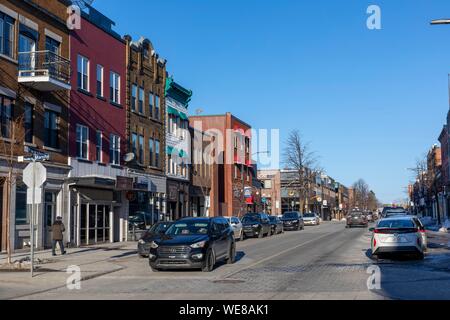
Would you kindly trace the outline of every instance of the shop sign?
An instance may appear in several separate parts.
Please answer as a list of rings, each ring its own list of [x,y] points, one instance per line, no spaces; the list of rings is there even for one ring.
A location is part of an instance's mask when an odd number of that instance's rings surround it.
[[[244,197],[247,198],[252,198],[252,188],[249,188],[247,186],[244,190]]]
[[[133,189],[133,179],[131,178],[121,176],[117,176],[116,181],[116,189],[120,191],[125,191]]]

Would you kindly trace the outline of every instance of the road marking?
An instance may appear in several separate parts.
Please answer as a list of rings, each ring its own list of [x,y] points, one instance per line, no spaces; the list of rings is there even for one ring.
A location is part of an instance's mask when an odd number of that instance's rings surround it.
[[[310,240],[306,242],[280,252],[276,254],[263,259],[250,265],[244,267],[240,269],[224,275],[223,278],[227,278],[232,276],[247,269],[249,269],[261,264],[265,262],[273,259],[284,254],[314,242],[331,235],[335,233],[329,233],[317,238]]]

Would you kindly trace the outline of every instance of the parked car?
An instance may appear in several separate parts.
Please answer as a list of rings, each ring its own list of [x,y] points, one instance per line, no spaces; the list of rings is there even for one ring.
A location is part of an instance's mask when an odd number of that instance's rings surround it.
[[[409,216],[395,216],[390,218],[386,218],[379,221],[376,227],[371,229],[373,233],[371,247],[373,256],[380,258],[390,254],[410,254],[415,255],[418,259],[423,260],[424,258],[424,234],[426,238],[425,230],[417,223],[417,218]]]
[[[161,235],[165,233],[172,223],[173,222],[158,222],[152,227],[144,233],[138,242],[137,248],[138,250],[138,254],[142,257],[148,257],[150,250],[150,245],[154,240],[158,239],[162,236]]]
[[[266,213],[248,213],[242,218],[242,222],[244,230],[244,237],[255,237],[262,238],[265,236],[271,236],[271,227],[269,217]]]
[[[234,263],[236,258],[236,246],[233,229],[225,218],[221,217],[213,218],[183,218],[172,224],[163,236],[153,241],[150,245],[149,264],[153,271],[172,269],[194,269],[198,268],[205,272],[211,272],[218,261],[224,260],[229,264]]]
[[[284,230],[288,230],[295,231],[304,230],[304,226],[305,226],[302,214],[299,212],[285,212],[282,219],[283,223]]]
[[[405,212],[406,210],[402,207],[384,207],[382,211],[381,216],[382,218],[386,217],[386,213],[389,211],[396,211]]]
[[[269,216],[269,217],[271,228],[272,235],[276,235],[284,232],[283,223],[279,217],[275,216]]]
[[[372,222],[374,221],[374,217],[372,212],[366,212],[366,215],[368,222]]]
[[[128,220],[129,236],[129,240],[134,241],[138,241],[147,230],[153,226],[158,220],[156,216],[150,213],[141,211],[137,211],[130,215]]]
[[[397,216],[406,216],[410,214],[404,209],[402,208],[396,208],[394,209],[390,209],[385,211],[383,218],[387,218]]]
[[[244,239],[244,233],[243,226],[241,220],[237,217],[224,217],[230,224],[233,229],[235,238],[236,239],[240,241],[243,241]]]
[[[305,226],[316,226],[320,225],[320,218],[317,214],[313,213],[307,213],[303,215],[303,218]]]
[[[368,220],[366,215],[362,212],[355,211],[348,215],[347,219],[347,223],[346,227],[349,228],[356,227],[354,226],[364,227],[368,227]]]

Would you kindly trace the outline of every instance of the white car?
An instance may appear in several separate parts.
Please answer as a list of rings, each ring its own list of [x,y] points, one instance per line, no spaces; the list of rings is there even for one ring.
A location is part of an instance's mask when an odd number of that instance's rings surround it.
[[[423,260],[424,258],[424,252],[427,246],[426,233],[419,221],[416,217],[410,216],[393,216],[393,217],[383,219],[379,221],[376,228],[372,228],[373,233],[371,246],[372,248],[372,255],[379,258],[389,254],[412,254],[418,257],[418,259]]]
[[[313,213],[305,213],[303,216],[303,218],[305,226],[319,226],[321,221],[320,218],[317,214]]]
[[[244,233],[243,226],[241,220],[237,217],[225,217],[223,218],[227,219],[231,226],[234,232],[234,236],[236,240],[243,241],[244,239]]]

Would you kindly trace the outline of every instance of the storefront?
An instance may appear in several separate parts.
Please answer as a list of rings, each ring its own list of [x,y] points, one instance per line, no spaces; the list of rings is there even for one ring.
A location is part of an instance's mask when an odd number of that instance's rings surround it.
[[[189,204],[190,206],[189,198],[189,182],[180,181],[176,180],[168,179],[167,182],[167,209],[166,220],[177,220],[183,217],[189,216]]]

